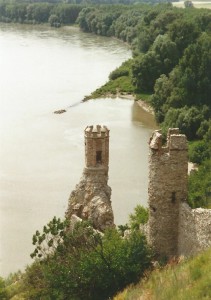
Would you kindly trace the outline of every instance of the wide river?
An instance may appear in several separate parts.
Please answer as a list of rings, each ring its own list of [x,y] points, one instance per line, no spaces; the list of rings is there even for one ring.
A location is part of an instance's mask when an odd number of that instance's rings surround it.
[[[128,216],[137,204],[147,205],[147,181],[148,171],[147,167],[148,151],[147,143],[155,124],[152,117],[140,108],[132,100],[112,99],[91,100],[85,103],[79,103],[85,96],[107,81],[109,73],[131,56],[131,52],[126,45],[114,39],[100,37],[80,32],[77,28],[71,27],[56,29],[40,26],[35,27],[31,26],[0,24],[0,276],[6,276],[10,273],[24,268],[31,260],[29,255],[32,251],[32,236],[36,230],[40,230],[55,215],[63,218],[67,205],[69,195],[79,181],[84,165],[84,145],[83,130],[87,125],[98,124],[106,124],[110,130],[110,151],[109,184],[112,188],[112,203],[116,224],[125,224],[128,220]],[[66,108],[66,113],[59,115],[52,113],[56,110]]]

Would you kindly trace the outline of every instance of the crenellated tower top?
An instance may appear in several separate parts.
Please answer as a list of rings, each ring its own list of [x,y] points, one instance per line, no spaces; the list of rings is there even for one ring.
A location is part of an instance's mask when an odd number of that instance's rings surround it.
[[[107,127],[105,126],[97,125],[95,126],[91,125],[93,126],[88,126],[86,127],[84,132],[85,138],[85,167],[88,168],[103,168],[107,170],[108,170],[109,162],[109,131]]]
[[[187,139],[185,135],[179,133],[179,129],[177,128],[169,128],[167,136],[167,144],[166,146],[162,146],[162,137],[161,130],[155,130],[150,140],[149,145],[151,150],[156,150],[163,153],[168,152],[170,153],[173,150],[187,150]]]

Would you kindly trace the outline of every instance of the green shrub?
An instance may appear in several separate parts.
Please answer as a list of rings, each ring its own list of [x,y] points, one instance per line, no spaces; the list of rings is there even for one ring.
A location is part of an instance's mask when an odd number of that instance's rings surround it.
[[[210,149],[207,144],[204,140],[199,140],[201,141],[196,141],[193,143],[189,144],[189,161],[193,162],[194,163],[200,164],[207,159],[209,159],[211,155],[210,150]]]
[[[192,172],[189,177],[188,180],[188,201],[189,205],[193,208],[200,207],[210,207],[211,203],[211,160],[208,160],[203,162],[203,164],[199,166],[198,171]]]
[[[119,69],[119,68],[110,73],[109,78],[110,80],[114,80],[120,77],[124,76],[128,76],[129,74],[129,70],[123,69]]]
[[[132,230],[133,229],[139,229],[140,224],[144,224],[147,223],[149,217],[148,210],[142,206],[141,205],[137,205],[134,210],[134,213],[129,215],[129,224]]]
[[[6,291],[6,287],[5,282],[3,279],[3,278],[0,277],[0,299],[4,300],[8,299],[8,295]]]

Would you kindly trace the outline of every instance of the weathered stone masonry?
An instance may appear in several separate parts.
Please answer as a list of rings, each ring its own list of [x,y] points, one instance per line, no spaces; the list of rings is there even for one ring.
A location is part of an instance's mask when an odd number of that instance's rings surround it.
[[[180,135],[177,129],[170,129],[168,134],[167,147],[162,147],[162,136],[159,131],[155,131],[150,142],[149,165],[149,183],[148,187],[149,207],[150,216],[149,221],[149,240],[156,252],[162,255],[177,255],[178,249],[178,235],[179,215],[180,203],[187,200],[187,180],[188,168],[187,141],[185,135]]]
[[[179,229],[178,246],[178,255],[190,256],[195,254],[210,247],[211,247],[211,210],[202,208],[192,209],[186,203],[182,203],[180,209]]]
[[[186,136],[179,133],[179,129],[169,129],[166,146],[162,146],[162,136],[160,131],[155,131],[150,140],[149,147],[149,181],[148,192],[149,212],[148,235],[148,240],[157,254],[169,257],[177,255],[183,255],[188,256],[196,253],[210,246],[211,246],[211,210],[207,209],[192,209],[187,205],[188,185],[188,152]]]

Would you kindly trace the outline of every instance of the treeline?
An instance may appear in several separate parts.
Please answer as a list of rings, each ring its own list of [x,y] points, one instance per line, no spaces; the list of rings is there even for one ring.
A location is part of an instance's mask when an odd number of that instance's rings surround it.
[[[69,1],[44,1],[12,0],[10,1],[0,0],[0,22],[13,22],[31,24],[47,23],[49,22],[51,26],[59,27],[62,25],[70,24],[74,24],[78,17],[79,13],[83,8],[98,7],[98,2],[91,0],[90,3],[85,0]],[[109,11],[116,10],[119,17],[119,12],[126,11],[132,7],[136,7],[133,5],[124,5],[117,1],[111,2],[117,5],[109,5],[109,0],[106,5],[104,6],[108,8],[105,9]],[[154,3],[159,0],[146,0],[150,3]],[[108,16],[109,20],[112,16]],[[165,2],[166,0],[160,0]]]
[[[189,202],[192,207],[203,206],[208,207],[211,203],[211,102],[210,98],[211,92],[211,10],[190,8],[182,9],[174,8],[171,4],[154,6],[140,5],[127,7],[100,7],[84,8],[79,15],[78,20],[81,30],[107,36],[114,36],[130,44],[133,50],[133,59],[110,74],[110,79],[113,83],[121,78],[122,82],[126,82],[125,78],[130,76],[131,87],[127,90],[132,90],[134,94],[147,94],[149,102],[155,112],[155,117],[165,133],[169,127],[179,127],[182,133],[186,134],[190,142],[190,161],[200,164],[199,171],[190,175]]]
[[[68,15],[71,9],[71,5],[80,5],[84,6],[97,5],[105,5],[114,4],[131,5],[141,3],[145,3],[152,4],[164,2],[163,3],[171,2],[173,0],[0,0],[0,22],[11,22],[30,23],[32,22],[37,23],[41,23],[48,22],[49,17],[52,15],[57,16],[60,24],[70,24],[75,22],[75,19],[70,17],[68,19],[65,15],[65,21],[62,15],[57,15],[58,6],[60,7],[59,9],[63,11],[63,14]],[[28,14],[28,10],[34,10],[34,18],[32,19],[30,14]],[[76,8],[72,7],[72,11],[77,10]]]
[[[14,22],[31,24],[44,23],[49,22],[51,26],[55,26],[58,27],[62,25],[71,24],[75,23],[80,11],[82,10],[83,6],[79,4],[67,4],[37,3],[9,3],[4,1],[0,3],[0,22]]]

